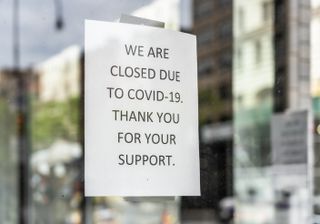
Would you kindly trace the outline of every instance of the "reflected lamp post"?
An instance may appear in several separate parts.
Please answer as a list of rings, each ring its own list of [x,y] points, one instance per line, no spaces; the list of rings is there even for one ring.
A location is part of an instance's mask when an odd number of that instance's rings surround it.
[[[28,78],[26,73],[20,70],[20,0],[14,0],[13,3],[13,75],[17,81],[17,115],[16,122],[17,128],[18,150],[18,181],[17,179],[18,187],[18,195],[19,200],[18,203],[19,224],[29,224],[29,164],[30,140],[29,136],[30,134],[29,125],[28,127],[29,121],[30,109],[28,105]],[[56,22],[55,26],[57,30],[61,30],[63,27],[62,4],[61,0],[55,0]]]

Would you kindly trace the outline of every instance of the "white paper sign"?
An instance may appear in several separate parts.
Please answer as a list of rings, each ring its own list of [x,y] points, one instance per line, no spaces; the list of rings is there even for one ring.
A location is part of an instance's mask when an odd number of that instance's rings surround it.
[[[85,25],[85,196],[106,196],[110,195],[127,196],[177,196],[200,195],[198,124],[198,115],[196,38],[192,35],[158,28],[128,24],[114,23],[86,20]]]

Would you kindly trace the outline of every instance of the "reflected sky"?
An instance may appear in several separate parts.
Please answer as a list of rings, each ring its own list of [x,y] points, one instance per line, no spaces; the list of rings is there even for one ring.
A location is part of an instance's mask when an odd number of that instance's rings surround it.
[[[153,2],[153,0],[72,0],[65,1],[61,0],[62,4],[62,9],[65,27],[59,32],[55,27],[55,21],[56,17],[55,4],[55,0],[49,0],[45,1],[33,0],[24,1],[20,0],[20,29],[21,35],[20,39],[21,47],[21,67],[31,66],[46,59],[51,55],[55,54],[67,47],[75,44],[83,46],[84,28],[84,19],[92,19],[108,21],[113,21],[119,18],[122,13],[129,13],[143,6]],[[0,0],[0,62],[0,68],[7,67],[12,67],[13,63],[12,54],[12,46],[13,38],[12,34],[13,26],[12,20],[13,14],[13,0]]]

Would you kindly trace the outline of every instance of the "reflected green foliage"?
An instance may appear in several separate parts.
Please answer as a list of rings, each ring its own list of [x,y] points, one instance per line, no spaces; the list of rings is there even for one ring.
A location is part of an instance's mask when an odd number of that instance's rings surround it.
[[[5,99],[0,99],[0,161],[6,161],[8,156],[7,154],[9,150],[10,146],[10,140],[15,130],[14,126],[15,122],[11,122],[16,120],[15,119],[14,114],[10,111],[8,103]]]
[[[212,123],[214,117],[223,107],[223,103],[221,99],[219,99],[219,97],[217,93],[214,89],[201,89],[203,90],[199,90],[199,122],[200,126],[203,125],[207,124]]]
[[[0,203],[0,223],[17,223],[17,185],[17,161],[16,138],[16,114],[14,110],[13,104],[14,100],[11,99],[12,96],[6,91],[1,92],[0,101]]]
[[[62,102],[47,102],[43,103],[34,101],[32,104],[33,111],[33,115],[31,123],[32,133],[33,150],[36,150],[46,148],[51,144],[57,139],[63,139],[72,141],[76,141],[78,138],[79,112],[79,97],[74,97]]]

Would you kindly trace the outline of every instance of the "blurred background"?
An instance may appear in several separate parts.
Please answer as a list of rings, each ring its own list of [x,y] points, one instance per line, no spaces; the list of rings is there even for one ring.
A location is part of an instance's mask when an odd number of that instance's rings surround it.
[[[91,0],[50,0],[44,1],[0,0],[0,216],[0,224],[121,224],[164,224],[183,223],[188,224],[227,223],[250,224],[320,224],[320,0]],[[150,198],[125,198],[117,197],[83,198],[83,133],[84,19],[91,19],[117,22],[122,13],[165,22],[165,28],[196,34],[197,38],[198,56],[199,117],[201,186],[202,197]]]

